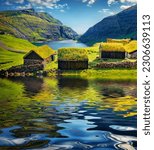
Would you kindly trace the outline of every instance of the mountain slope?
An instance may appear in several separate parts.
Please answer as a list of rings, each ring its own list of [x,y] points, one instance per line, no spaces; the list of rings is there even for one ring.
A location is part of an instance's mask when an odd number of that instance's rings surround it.
[[[76,35],[78,34],[69,27],[65,26],[58,20],[54,18],[48,14],[43,12],[38,13],[36,12],[32,9],[27,9],[29,10],[18,10],[10,11],[0,12],[0,34],[7,33],[11,34],[19,38],[28,39],[26,40],[33,41],[44,40],[48,39],[52,40],[69,39],[76,39],[78,35]]]
[[[110,16],[105,18],[101,21],[95,25],[93,27],[89,28],[87,32],[81,36],[79,40],[84,43],[86,43],[90,45],[95,43],[98,42],[105,41],[107,37],[108,38],[132,38],[136,39],[137,37],[137,6],[135,5],[121,12],[116,15]]]

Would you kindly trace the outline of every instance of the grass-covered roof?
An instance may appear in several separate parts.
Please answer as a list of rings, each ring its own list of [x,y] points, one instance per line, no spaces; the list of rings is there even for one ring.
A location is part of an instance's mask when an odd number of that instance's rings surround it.
[[[125,49],[123,44],[119,43],[103,43],[101,44],[100,45],[100,51],[104,51],[113,52],[125,52]]]
[[[136,40],[132,40],[131,42],[126,45],[125,44],[125,48],[126,52],[131,53],[137,50],[137,41]]]
[[[116,42],[110,42],[112,43],[108,42],[104,43],[100,43],[100,49],[99,47],[100,51],[108,51],[113,52],[111,51],[118,52],[125,52],[123,51],[130,53],[131,53],[137,50],[137,41],[135,40],[131,40],[133,41],[128,42],[130,43],[124,44]],[[127,40],[126,38],[125,40]]]
[[[108,38],[107,41],[109,43],[117,43],[126,44],[130,42],[132,40],[130,39],[116,39]]]
[[[35,49],[31,50],[30,52],[25,55],[25,57],[31,53],[33,51],[39,55],[42,59],[45,59],[52,55],[56,54],[56,52],[51,48],[47,45],[42,45],[44,46],[40,46]]]
[[[60,48],[58,51],[58,60],[66,60],[77,61],[88,60],[88,58],[87,49],[81,48]]]

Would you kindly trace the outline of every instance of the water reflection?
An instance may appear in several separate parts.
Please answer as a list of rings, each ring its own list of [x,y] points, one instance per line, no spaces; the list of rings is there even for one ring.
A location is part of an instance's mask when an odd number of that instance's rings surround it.
[[[9,79],[17,83],[23,84],[24,88],[24,92],[28,97],[33,96],[34,96],[41,91],[43,87],[43,83],[44,83],[42,78],[27,77],[25,78],[20,77],[18,78],[13,78]]]
[[[58,81],[59,88],[68,88],[72,89],[85,90],[88,86],[88,80],[87,79],[77,78],[70,78],[62,77],[58,79],[59,83]]]
[[[111,97],[113,98],[116,97],[114,98],[119,97],[124,97],[125,95],[124,91],[122,91],[124,90],[118,87],[114,87],[110,86],[112,87],[107,87],[103,88],[102,93],[103,91],[103,96],[107,97]]]
[[[99,80],[89,80],[78,78],[64,78],[57,77],[59,78],[42,78],[44,79],[26,78],[0,79],[0,99],[1,103],[0,124],[0,146],[3,150],[4,147],[10,149],[14,146],[14,148],[19,149],[23,148],[26,149],[74,149],[72,150],[81,149],[103,149],[107,150],[122,149],[135,149],[136,145],[136,83],[120,82],[107,82]]]

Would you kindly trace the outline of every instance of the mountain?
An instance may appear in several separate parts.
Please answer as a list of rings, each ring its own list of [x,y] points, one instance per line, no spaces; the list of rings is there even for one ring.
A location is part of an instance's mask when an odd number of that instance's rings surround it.
[[[34,41],[45,40],[49,39],[52,40],[71,39],[76,39],[78,36],[78,34],[69,27],[65,26],[58,20],[54,18],[48,14],[43,12],[35,12],[35,10],[33,9],[29,9],[25,10],[20,10],[6,11],[0,12],[0,34],[2,34],[7,33],[15,36],[16,37],[26,39],[30,41]]]
[[[88,29],[88,31],[80,37],[79,41],[91,45],[98,42],[105,41],[106,41],[106,38],[130,38],[137,39],[137,6],[135,5],[115,15],[104,18],[104,19],[92,27]]]

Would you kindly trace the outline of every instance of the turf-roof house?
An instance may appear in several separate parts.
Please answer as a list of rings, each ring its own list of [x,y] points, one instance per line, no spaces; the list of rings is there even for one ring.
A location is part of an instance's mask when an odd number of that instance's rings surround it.
[[[137,41],[135,40],[131,41],[130,39],[107,39],[107,42],[103,43],[101,43],[99,49],[100,53],[100,57],[104,59],[125,59],[125,57],[132,58],[136,58],[137,50]]]
[[[46,45],[42,46],[41,46],[35,49],[28,52],[24,57],[24,65],[33,65],[38,64],[36,65],[41,64],[43,64],[44,65],[52,61],[54,61],[54,55],[56,54],[54,50],[48,46]]]
[[[88,69],[88,59],[87,50],[83,48],[62,48],[58,50],[58,69],[65,70],[73,70]]]
[[[102,43],[100,46],[99,51],[100,49],[100,57],[104,59],[111,59],[109,58],[114,59],[124,59],[125,57],[125,49],[123,45],[124,44],[118,43]]]

